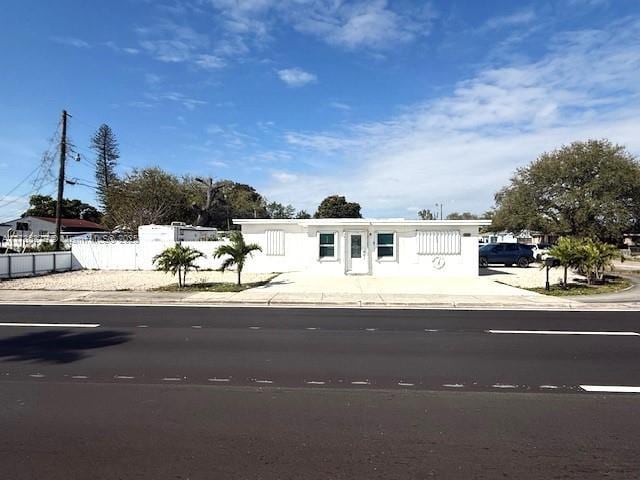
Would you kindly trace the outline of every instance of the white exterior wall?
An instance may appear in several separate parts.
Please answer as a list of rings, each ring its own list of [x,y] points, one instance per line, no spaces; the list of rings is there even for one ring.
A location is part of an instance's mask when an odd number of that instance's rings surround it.
[[[369,271],[372,276],[419,276],[423,275],[462,276],[478,276],[478,226],[474,225],[464,226],[392,225],[306,225],[291,223],[261,223],[259,224],[242,224],[242,230],[246,243],[258,243],[264,252],[258,252],[245,264],[245,270],[258,273],[297,271],[307,271],[314,274],[339,275],[347,273],[346,258],[348,254],[347,232],[363,232],[367,238],[366,250],[369,254]],[[460,231],[460,252],[455,254],[424,255],[418,254],[418,241],[416,233],[418,230],[436,232]],[[395,258],[377,258],[376,233],[395,233]],[[319,259],[319,233],[320,233],[336,232],[336,259]],[[268,255],[267,231],[282,230],[284,234],[284,255]]]

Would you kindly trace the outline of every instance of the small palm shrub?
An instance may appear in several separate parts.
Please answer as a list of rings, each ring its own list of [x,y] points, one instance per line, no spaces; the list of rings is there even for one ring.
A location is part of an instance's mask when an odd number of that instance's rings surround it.
[[[169,272],[178,277],[178,284],[179,288],[183,288],[186,284],[186,276],[188,271],[196,268],[195,260],[204,256],[202,252],[189,247],[185,247],[180,244],[174,246],[166,249],[158,255],[153,258],[154,263],[159,271]]]
[[[238,231],[233,231],[230,236],[230,243],[218,247],[214,253],[214,258],[226,257],[219,270],[224,271],[236,265],[237,275],[237,285],[241,286],[241,274],[246,260],[256,251],[262,251],[261,247],[256,243],[246,244],[242,233]]]

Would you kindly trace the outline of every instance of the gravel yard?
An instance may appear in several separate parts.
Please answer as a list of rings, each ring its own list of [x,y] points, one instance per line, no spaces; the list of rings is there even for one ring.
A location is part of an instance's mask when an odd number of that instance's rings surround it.
[[[546,279],[546,268],[541,268],[539,263],[533,263],[527,268],[496,266],[491,266],[485,269],[480,269],[480,276],[485,276],[495,281],[519,288],[529,288],[544,287]],[[559,267],[557,268],[552,268],[549,273],[549,280],[551,285],[559,284],[563,278],[564,272],[563,268]],[[568,276],[569,283],[574,279],[584,279],[584,277],[569,271]]]
[[[0,282],[0,289],[41,290],[98,291],[114,291],[121,290],[142,291],[177,283],[176,276],[156,271],[112,271],[83,270],[36,277],[32,277],[9,280]],[[187,283],[210,282],[235,282],[237,277],[235,272],[201,271],[194,271],[187,275]],[[242,278],[243,283],[258,282],[269,278],[271,274],[261,274],[243,273]]]

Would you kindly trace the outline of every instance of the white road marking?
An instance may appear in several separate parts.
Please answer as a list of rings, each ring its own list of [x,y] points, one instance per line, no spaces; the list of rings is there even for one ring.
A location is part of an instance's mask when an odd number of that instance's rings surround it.
[[[100,324],[85,324],[63,323],[20,323],[4,322],[0,322],[0,326],[11,327],[45,327],[68,328],[96,328],[100,326]]]
[[[316,327],[307,327],[306,330],[318,330],[318,328]]]
[[[323,381],[306,381],[305,383],[309,385],[325,385],[325,382]]]
[[[614,386],[592,385],[580,385],[580,388],[588,392],[594,392],[617,393],[640,393],[640,386]]]
[[[203,328],[202,327],[201,325],[194,325],[190,328],[199,329]]]
[[[178,377],[165,377],[161,380],[166,381],[181,381],[182,379]]]
[[[367,328],[364,330],[371,332],[375,331],[378,329],[376,328]]]
[[[368,381],[352,381],[351,384],[354,385],[370,385],[370,382]]]
[[[35,378],[44,378],[45,376],[45,375],[38,373],[36,374],[31,374],[28,376]]]
[[[444,384],[441,386],[448,388],[462,388],[465,386],[462,384]]]
[[[254,381],[255,383],[266,384],[271,384],[274,382],[270,380],[261,380],[255,379]]]
[[[542,389],[557,389],[560,387],[553,385],[540,385],[539,388]]]
[[[86,379],[89,377],[82,375],[76,375],[71,377],[73,379]]]
[[[217,378],[213,377],[215,378],[209,378],[208,381],[213,382],[228,382],[231,380],[228,378]]]
[[[114,379],[121,379],[126,380],[133,379],[136,377],[132,376],[120,375],[116,375],[115,374]]]
[[[527,334],[550,335],[589,335],[612,336],[640,336],[640,333],[625,331],[577,331],[543,330],[486,330],[486,332],[494,334]]]
[[[424,331],[430,333],[437,332],[440,330],[434,329],[424,329]]]
[[[256,330],[258,330],[262,328],[258,326],[257,326],[250,326],[249,329]]]
[[[513,389],[518,387],[516,385],[508,384],[493,384],[492,387],[494,388],[509,389]]]
[[[415,384],[411,383],[402,382],[398,382],[398,385],[401,386],[405,386],[409,387],[411,386],[415,386]]]
[[[143,325],[137,325],[138,328],[148,328],[148,325],[147,325],[141,324]]]

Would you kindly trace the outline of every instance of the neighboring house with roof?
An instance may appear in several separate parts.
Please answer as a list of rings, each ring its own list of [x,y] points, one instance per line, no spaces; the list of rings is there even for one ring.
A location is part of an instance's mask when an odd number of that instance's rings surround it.
[[[343,274],[385,276],[477,276],[479,228],[490,224],[490,220],[415,220],[393,219],[288,219],[284,220],[244,219],[233,219],[234,224],[240,225],[246,243],[256,243],[261,246],[263,252],[256,252],[245,265],[245,271],[262,272],[308,271],[316,274],[339,275]]]
[[[4,237],[5,242],[9,239],[19,239],[22,244],[24,238],[31,239],[31,243],[44,241],[48,241],[50,237],[55,236],[56,226],[56,219],[51,217],[26,216],[0,224],[0,236]],[[97,223],[81,219],[69,218],[64,218],[61,222],[61,237],[64,239],[84,233],[106,231],[107,229]]]

